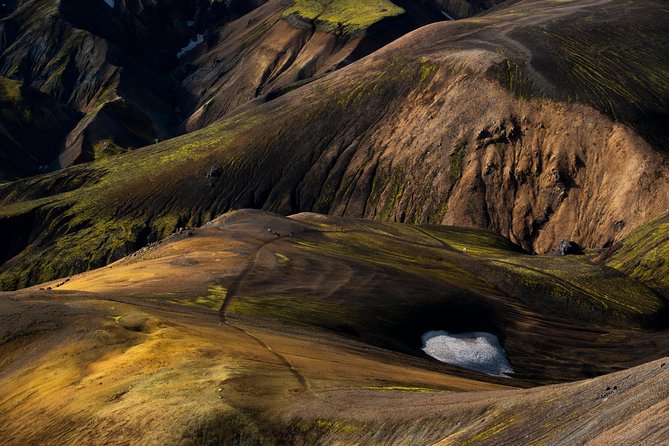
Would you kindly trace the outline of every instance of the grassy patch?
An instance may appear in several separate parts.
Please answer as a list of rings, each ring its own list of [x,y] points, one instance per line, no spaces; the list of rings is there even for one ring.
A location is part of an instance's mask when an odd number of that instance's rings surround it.
[[[285,15],[295,14],[305,19],[318,21],[328,29],[334,30],[341,27],[346,34],[366,29],[372,25],[386,18],[403,14],[405,11],[388,0],[294,0],[293,6],[286,10]]]
[[[620,271],[664,293],[669,295],[669,214],[664,214],[643,225],[623,240],[622,245],[607,262],[607,265]]]

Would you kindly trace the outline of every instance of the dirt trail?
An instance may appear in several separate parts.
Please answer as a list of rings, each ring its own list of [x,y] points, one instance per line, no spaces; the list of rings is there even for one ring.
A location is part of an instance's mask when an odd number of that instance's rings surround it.
[[[313,394],[313,392],[309,383],[304,375],[282,354],[273,349],[268,343],[256,335],[245,329],[239,326],[232,324],[226,320],[225,324],[243,333],[252,339],[258,344],[274,355],[280,362],[288,368],[305,391],[307,391]]]
[[[230,304],[235,297],[242,282],[258,262],[262,250],[269,245],[281,239],[279,238],[265,242],[256,250],[253,256],[247,265],[230,285],[225,299],[220,310],[220,316],[222,323],[232,328],[245,334],[273,355],[284,365],[289,369],[303,389],[313,394],[311,387],[306,378],[284,355],[274,349],[265,341],[248,330],[237,325],[230,323],[227,319],[227,310]]]

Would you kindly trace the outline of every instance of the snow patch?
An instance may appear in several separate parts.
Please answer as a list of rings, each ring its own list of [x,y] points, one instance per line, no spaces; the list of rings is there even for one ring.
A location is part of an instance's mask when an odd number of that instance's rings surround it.
[[[496,376],[505,376],[513,371],[504,351],[495,335],[485,332],[450,333],[446,331],[429,331],[421,336],[423,344],[422,350],[428,355],[442,362]]]
[[[115,4],[115,0],[104,0],[106,4],[112,8],[114,8]]]
[[[204,37],[202,34],[198,34],[198,35],[190,40],[191,41],[176,54],[177,58],[181,58],[187,53],[192,50],[204,41]]]
[[[191,27],[193,27],[195,23],[194,20],[189,20],[186,22],[186,26],[190,28]]]
[[[449,20],[457,20],[452,16],[450,15],[446,12],[442,10],[441,9],[441,13]]]

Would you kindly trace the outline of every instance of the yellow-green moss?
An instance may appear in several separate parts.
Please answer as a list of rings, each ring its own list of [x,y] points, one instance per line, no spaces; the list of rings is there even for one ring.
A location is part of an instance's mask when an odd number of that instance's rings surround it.
[[[623,240],[622,245],[607,262],[608,266],[617,269],[654,288],[669,292],[669,213],[655,218],[640,227]]]
[[[403,14],[405,11],[388,0],[293,0],[293,6],[285,10],[285,15],[295,14],[305,19],[318,21],[329,29],[342,28],[344,32],[353,32],[363,30],[386,18]]]

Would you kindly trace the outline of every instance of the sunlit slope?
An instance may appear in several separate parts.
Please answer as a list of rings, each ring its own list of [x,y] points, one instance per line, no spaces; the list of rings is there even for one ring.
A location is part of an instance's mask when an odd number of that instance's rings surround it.
[[[303,214],[287,218],[257,211],[239,211],[225,216],[200,229],[182,232],[156,246],[99,270],[41,285],[40,289],[68,290],[145,299],[152,302],[192,306],[219,312],[222,318],[238,315],[322,328],[380,346],[423,357],[420,336],[429,330],[490,331],[502,339],[517,377],[545,382],[575,378],[608,371],[663,353],[653,349],[649,336],[636,334],[639,329],[664,327],[667,323],[665,301],[653,291],[618,272],[577,257],[530,256],[505,239],[484,230],[386,224]],[[638,343],[636,352],[628,351],[630,343]]]
[[[665,296],[669,295],[669,214],[663,214],[645,224],[635,231],[618,246],[613,247],[613,255],[606,260],[606,264],[623,272],[655,289],[661,291]]]
[[[594,379],[522,390],[518,388],[555,380],[562,381],[625,368],[668,354],[667,332],[642,329],[662,312],[663,301],[649,289],[607,268],[590,264],[581,257],[531,256],[495,233],[477,229],[391,224],[304,214],[287,218],[258,211],[239,211],[222,216],[203,228],[182,230],[168,239],[104,268],[13,293],[0,293],[0,433],[7,445],[140,442],[147,445],[256,444],[501,444],[637,442],[660,443],[666,433],[663,422],[668,409],[667,359],[660,360]],[[516,373],[509,378],[497,378],[439,363],[420,351],[420,335],[428,329],[483,330],[497,334]]]
[[[327,0],[293,0],[293,6],[285,10],[285,15],[294,14],[305,19],[313,20],[329,29],[339,29],[348,33],[365,30],[374,24],[386,18],[404,14],[404,10],[388,0],[364,0],[360,1],[342,0],[331,1]]]

